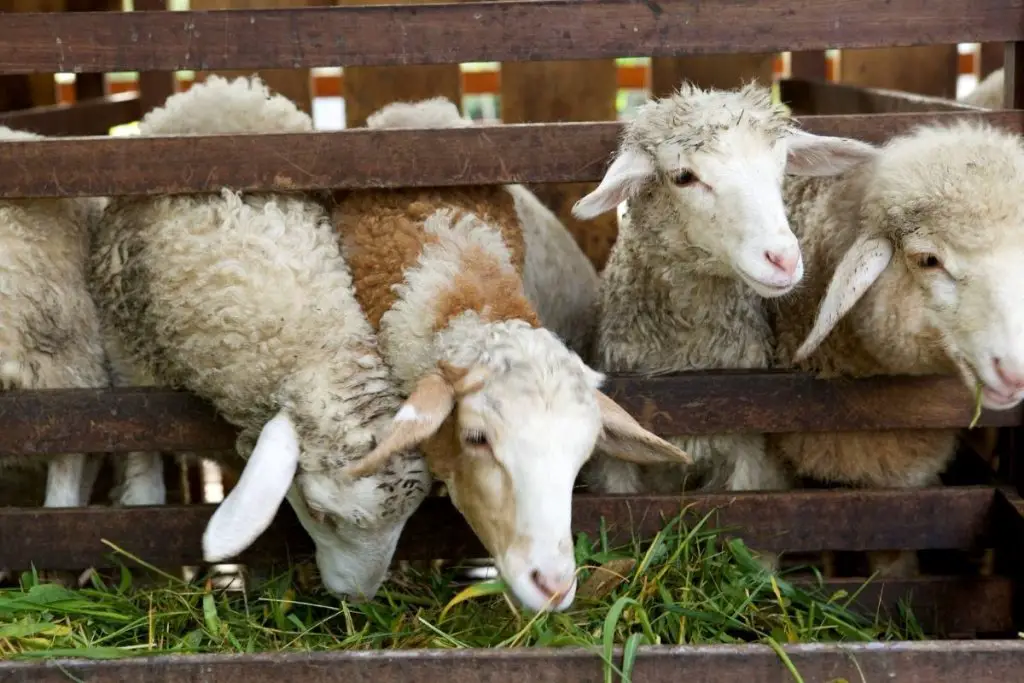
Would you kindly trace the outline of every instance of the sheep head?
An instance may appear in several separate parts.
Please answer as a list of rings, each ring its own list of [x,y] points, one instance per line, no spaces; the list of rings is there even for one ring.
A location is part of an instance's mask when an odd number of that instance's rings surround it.
[[[985,407],[998,410],[1013,408],[1024,398],[1024,235],[1024,148],[1017,137],[985,125],[964,122],[953,126],[929,126],[890,142],[871,167],[865,169],[856,235],[837,263],[810,333],[797,352],[797,361],[809,356],[843,317],[848,315],[861,342],[890,372],[931,371],[956,368],[972,392],[980,384]]]
[[[434,475],[445,483],[454,505],[460,510],[492,556],[515,596],[530,610],[563,610],[572,603],[575,592],[575,565],[571,527],[572,492],[578,472],[596,447],[636,463],[688,462],[688,455],[641,427],[630,415],[597,389],[604,377],[590,368],[549,331],[518,321],[484,322],[472,313],[465,313],[439,335],[439,359],[435,370],[422,378],[394,419],[392,431],[366,459],[350,468],[353,476],[369,474],[401,450],[419,444]]]
[[[647,210],[651,220],[641,221],[645,230],[655,226],[666,250],[680,252],[696,249],[706,256],[708,270],[723,275],[736,275],[762,297],[777,297],[788,293],[803,277],[803,264],[798,241],[789,227],[782,196],[782,185],[785,172],[797,175],[834,175],[862,161],[874,148],[854,140],[818,136],[796,129],[782,106],[771,103],[770,91],[752,84],[737,90],[702,90],[686,84],[672,96],[645,104],[627,125],[618,152],[598,187],[575,204],[573,214],[580,219],[589,219],[606,212],[631,199],[629,210]]]
[[[281,409],[258,431],[247,429],[240,432],[237,450],[249,454],[239,480],[213,514],[203,535],[204,559],[208,562],[224,561],[242,552],[268,528],[285,498],[316,546],[316,559],[321,580],[330,593],[356,601],[373,597],[383,582],[406,521],[426,496],[432,481],[420,454],[414,450],[401,451],[371,477],[354,480],[344,474],[345,466],[370,452],[391,427],[391,417],[401,401],[379,358],[368,356],[347,361],[363,364],[354,376],[343,353],[335,362],[298,371],[286,381],[277,398]]]

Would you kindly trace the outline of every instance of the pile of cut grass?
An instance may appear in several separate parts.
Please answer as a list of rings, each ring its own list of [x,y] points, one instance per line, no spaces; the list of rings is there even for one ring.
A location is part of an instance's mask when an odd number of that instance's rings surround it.
[[[147,586],[140,585],[125,566],[119,579],[105,583],[94,577],[91,588],[72,590],[53,584],[40,584],[36,573],[25,573],[18,589],[0,590],[0,658],[90,657],[107,658],[173,653],[229,653],[243,652],[547,646],[584,646],[601,648],[609,665],[612,647],[625,644],[626,660],[643,644],[769,643],[786,659],[779,643],[923,639],[914,617],[902,608],[896,618],[856,613],[848,606],[855,596],[805,589],[765,571],[739,539],[721,539],[719,532],[707,527],[705,520],[687,527],[680,518],[669,523],[653,541],[611,549],[604,533],[594,540],[580,534],[575,552],[581,568],[579,597],[570,612],[525,614],[505,595],[499,579],[461,587],[453,585],[451,571],[403,572],[388,582],[373,601],[352,605],[315,592],[299,597],[297,568],[266,583],[258,591],[216,590],[208,577],[186,582],[152,568]]]

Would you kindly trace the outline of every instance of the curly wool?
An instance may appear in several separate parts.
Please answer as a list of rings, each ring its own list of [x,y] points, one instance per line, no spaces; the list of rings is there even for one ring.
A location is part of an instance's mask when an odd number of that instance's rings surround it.
[[[86,284],[86,263],[89,246],[89,223],[101,209],[102,199],[0,199],[0,312],[0,390],[76,388],[106,388],[109,383],[97,311]],[[10,455],[0,458],[0,468],[37,468],[47,463],[49,458]],[[0,126],[0,139],[7,141],[40,140],[42,136]]]
[[[517,184],[501,186],[513,198],[515,215],[525,252],[525,261],[521,270],[522,280],[526,295],[544,326],[555,333],[572,349],[583,357],[590,351],[599,282],[596,270],[559,218],[524,186]],[[367,127],[372,129],[431,128],[473,127],[475,123],[462,117],[456,105],[443,96],[414,102],[397,102],[389,104],[367,118]],[[500,205],[504,203],[492,190],[484,195],[475,210],[478,216],[487,217],[479,205]],[[457,188],[462,192],[483,192],[486,188]],[[454,187],[444,190],[451,196],[459,196]]]
[[[764,299],[732,274],[728,266],[690,241],[688,229],[706,230],[685,214],[664,183],[651,183],[628,203],[627,214],[602,276],[593,362],[602,372],[641,372],[647,375],[710,369],[769,367],[774,340]],[[677,493],[688,488],[744,490],[787,487],[786,476],[774,462],[765,458],[764,437],[758,434],[731,434],[668,439],[694,457],[694,467],[671,465],[638,466],[597,453],[584,469],[583,478],[590,488],[609,493]],[[791,123],[783,108],[771,102],[769,90],[751,84],[737,90],[705,90],[685,83],[674,95],[644,104],[623,131],[623,143],[653,152],[659,145],[670,141],[687,149],[714,150],[721,136],[741,127],[770,146],[784,135]]]
[[[299,475],[332,474],[369,451],[401,401],[389,371],[377,352],[375,338],[352,293],[352,279],[334,238],[325,207],[299,194],[241,194],[225,190],[219,194],[113,200],[95,236],[91,281],[105,318],[126,355],[137,368],[130,374],[189,390],[211,401],[228,421],[242,428],[238,452],[246,457],[266,422],[282,408],[288,410],[300,439]],[[139,125],[143,136],[187,132],[299,132],[312,129],[310,120],[283,97],[271,95],[258,80],[213,78],[168,101],[164,109],[151,112]],[[425,495],[430,480],[420,458],[413,451],[378,476],[359,482],[335,482],[351,508],[349,521],[361,526],[393,525],[407,518]]]

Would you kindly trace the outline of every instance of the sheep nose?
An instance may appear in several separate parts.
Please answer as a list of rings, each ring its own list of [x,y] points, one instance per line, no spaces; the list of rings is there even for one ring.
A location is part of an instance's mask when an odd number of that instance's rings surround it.
[[[767,250],[764,254],[766,260],[776,269],[785,275],[790,276],[794,275],[799,259],[799,252],[783,252]]]
[[[530,574],[530,577],[535,586],[555,605],[559,604],[565,597],[573,587],[574,578],[574,574],[570,572],[567,576],[563,575],[558,577],[547,576],[535,568]]]
[[[993,365],[997,375],[1004,384],[1014,392],[1024,389],[1024,373],[1018,368],[1014,367],[1008,368],[1001,358],[995,357],[993,360]]]

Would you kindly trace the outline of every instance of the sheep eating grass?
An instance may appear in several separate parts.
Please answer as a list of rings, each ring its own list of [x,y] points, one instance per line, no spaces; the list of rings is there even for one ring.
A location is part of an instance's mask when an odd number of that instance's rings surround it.
[[[122,360],[121,376],[142,383],[181,387],[211,401],[227,421],[241,428],[236,450],[247,461],[238,482],[212,516],[203,538],[204,559],[220,562],[244,550],[265,530],[286,497],[315,544],[320,575],[329,591],[354,598],[373,596],[381,584],[405,522],[425,496],[431,479],[416,452],[404,452],[374,476],[355,481],[344,475],[344,466],[372,450],[402,402],[397,387],[376,349],[376,340],[353,295],[351,275],[331,230],[326,207],[301,194],[239,193],[226,190],[218,194],[120,198],[112,202],[95,230],[90,282],[111,337],[112,358]],[[313,130],[311,120],[283,96],[272,96],[259,79],[210,77],[146,115],[140,125],[141,135],[300,132]]]
[[[374,471],[403,449],[419,445],[433,474],[443,481],[451,498],[490,553],[515,596],[530,610],[565,609],[573,602],[576,587],[574,550],[571,529],[572,492],[578,471],[598,442],[609,453],[638,462],[686,461],[686,454],[649,432],[598,389],[604,377],[591,369],[553,333],[541,327],[535,310],[526,297],[522,277],[525,249],[522,224],[512,196],[501,187],[461,187],[340,192],[333,215],[344,253],[353,270],[356,295],[379,335],[382,351],[409,396],[374,452],[349,470],[354,477]]]

